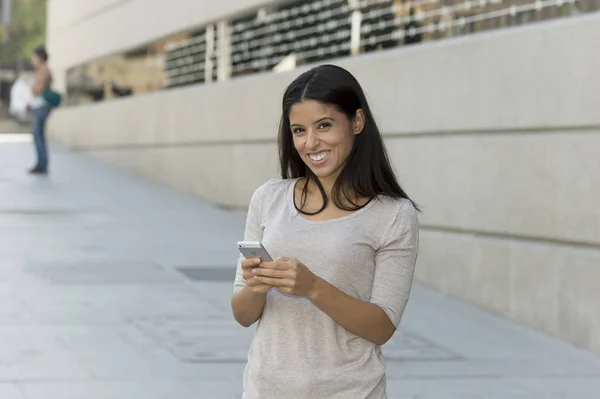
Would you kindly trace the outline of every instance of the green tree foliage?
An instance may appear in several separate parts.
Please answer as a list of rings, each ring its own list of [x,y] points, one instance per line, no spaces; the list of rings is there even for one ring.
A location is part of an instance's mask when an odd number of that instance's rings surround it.
[[[10,35],[7,42],[5,44],[5,36],[6,32],[4,29],[0,30],[0,64],[4,66],[12,66],[16,60],[20,59],[27,63],[34,48],[39,45],[45,43],[46,27],[46,0],[12,0],[12,11],[11,22],[9,27]]]

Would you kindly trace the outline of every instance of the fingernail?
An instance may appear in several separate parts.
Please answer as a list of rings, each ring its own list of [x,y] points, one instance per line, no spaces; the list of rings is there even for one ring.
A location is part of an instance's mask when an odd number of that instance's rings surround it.
[[[257,274],[258,273],[258,269],[253,269],[252,272],[253,274]]]
[[[261,262],[260,259],[256,258],[254,261],[254,264],[259,264]]]

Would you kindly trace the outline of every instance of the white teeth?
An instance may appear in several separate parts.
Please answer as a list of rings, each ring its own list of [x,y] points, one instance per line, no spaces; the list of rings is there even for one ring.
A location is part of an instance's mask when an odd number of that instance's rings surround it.
[[[313,155],[310,155],[310,158],[314,161],[319,161],[325,158],[328,154],[327,152],[321,152],[321,153]]]

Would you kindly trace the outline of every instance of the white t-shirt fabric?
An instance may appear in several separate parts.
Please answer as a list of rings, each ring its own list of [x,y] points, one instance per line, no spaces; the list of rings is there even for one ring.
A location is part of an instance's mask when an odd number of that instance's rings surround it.
[[[267,182],[256,190],[250,202],[244,240],[261,241],[273,258],[282,257],[296,258],[317,275],[352,297],[378,305],[385,311],[394,325],[398,326],[409,297],[418,250],[419,232],[418,214],[410,200],[379,196],[361,209],[343,217],[322,221],[310,221],[294,208],[294,189],[297,179],[275,179]],[[386,399],[385,361],[381,347],[348,331],[305,298],[287,295],[274,288],[268,292],[265,307],[257,326],[244,374],[244,399]],[[233,291],[241,290],[245,285],[239,260]]]
[[[24,119],[27,114],[27,105],[33,103],[34,97],[31,90],[31,86],[22,78],[18,78],[14,83],[11,88],[10,95],[9,114],[14,117],[20,119]]]

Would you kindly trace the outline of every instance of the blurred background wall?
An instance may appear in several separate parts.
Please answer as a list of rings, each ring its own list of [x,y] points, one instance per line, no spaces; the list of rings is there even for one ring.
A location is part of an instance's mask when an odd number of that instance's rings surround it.
[[[543,330],[600,353],[600,208],[596,205],[600,196],[600,52],[596,51],[600,30],[598,2],[527,1],[513,2],[462,1],[398,3],[375,0],[374,4],[319,0],[307,2],[152,0],[50,0],[48,4],[48,46],[59,87],[68,94],[68,105],[54,114],[50,121],[51,137],[72,148],[226,207],[244,208],[257,185],[278,174],[276,139],[281,97],[286,85],[309,66],[326,62],[341,65],[355,74],[368,94],[402,184],[422,208],[422,244],[417,270],[418,280],[446,293]],[[292,37],[304,28],[293,23],[304,17],[307,37]],[[318,31],[321,23],[330,31]]]

